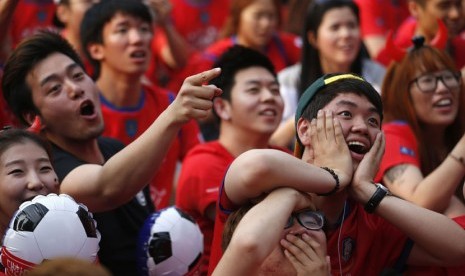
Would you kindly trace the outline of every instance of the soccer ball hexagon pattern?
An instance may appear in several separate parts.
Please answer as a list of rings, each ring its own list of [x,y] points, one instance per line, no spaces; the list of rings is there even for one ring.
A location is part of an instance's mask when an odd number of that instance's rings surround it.
[[[77,203],[70,196],[63,194],[59,195],[50,194],[46,196],[40,195],[29,201],[23,203],[13,217],[4,237],[1,255],[1,261],[8,275],[19,275],[46,260],[50,260],[59,257],[74,257],[95,262],[99,248],[100,235],[96,228],[96,223],[86,206]]]
[[[138,251],[138,263],[139,269],[142,275],[185,275],[190,273],[198,267],[203,251],[203,236],[199,227],[192,217],[175,207],[168,207],[152,214],[145,222],[139,236]]]

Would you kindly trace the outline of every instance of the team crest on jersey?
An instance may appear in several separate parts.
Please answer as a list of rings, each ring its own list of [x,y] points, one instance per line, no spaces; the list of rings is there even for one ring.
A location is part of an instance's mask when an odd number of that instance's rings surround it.
[[[346,237],[342,242],[342,250],[341,255],[342,259],[346,262],[350,259],[353,254],[355,247],[355,240],[350,237]]]
[[[137,120],[127,120],[125,123],[126,135],[127,133],[128,137],[134,138],[137,132],[138,126]]]
[[[138,202],[141,206],[145,206],[147,205],[147,201],[145,196],[143,192],[144,191],[140,191],[136,194],[136,198]]]

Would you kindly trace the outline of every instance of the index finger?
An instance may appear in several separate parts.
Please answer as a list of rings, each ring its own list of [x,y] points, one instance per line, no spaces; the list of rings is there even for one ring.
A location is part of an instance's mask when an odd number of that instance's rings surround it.
[[[208,70],[195,75],[191,76],[185,80],[193,85],[199,86],[207,83],[211,80],[216,77],[220,75],[221,69],[219,68],[215,68]]]

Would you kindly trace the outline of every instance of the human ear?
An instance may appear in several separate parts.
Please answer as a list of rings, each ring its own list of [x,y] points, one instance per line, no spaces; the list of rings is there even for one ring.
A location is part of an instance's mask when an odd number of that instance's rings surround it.
[[[56,15],[59,21],[66,25],[69,21],[69,16],[70,16],[68,7],[67,7],[64,5],[57,5],[56,11]]]
[[[307,34],[307,39],[309,44],[315,48],[318,49],[317,45],[316,36],[314,32],[310,31],[308,31]]]
[[[104,52],[102,46],[102,44],[94,43],[87,45],[87,50],[91,58],[95,60],[99,61],[103,60],[104,56]]]
[[[23,113],[22,118],[23,116],[24,121],[26,121],[30,127],[33,124],[36,119],[36,115],[38,117],[36,113],[31,111]]]
[[[227,121],[231,119],[230,110],[231,112],[231,107],[229,102],[221,98],[217,97],[213,100],[213,107],[216,113],[220,118],[222,120]]]
[[[421,6],[419,6],[415,1],[411,0],[409,0],[408,3],[408,8],[410,13],[414,18],[418,19],[419,13],[420,8],[421,10]]]
[[[308,119],[301,118],[298,120],[297,127],[297,134],[301,142],[304,147],[309,146],[311,142],[310,135],[310,121],[306,120]]]
[[[32,112],[28,112],[23,115],[24,120],[29,124],[28,130],[35,133],[40,133],[45,127],[45,126],[42,122],[41,117],[36,114]]]

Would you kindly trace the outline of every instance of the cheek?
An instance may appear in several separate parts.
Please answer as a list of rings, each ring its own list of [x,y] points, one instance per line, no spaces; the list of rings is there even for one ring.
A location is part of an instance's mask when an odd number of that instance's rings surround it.
[[[8,198],[6,199],[16,201],[22,199],[22,195],[25,190],[25,184],[20,182],[22,182],[22,181],[15,179],[7,178],[3,178],[2,180],[1,178],[2,183],[8,183],[8,185],[4,184],[0,185],[0,193],[1,193],[3,197]]]
[[[50,192],[55,193],[59,192],[59,181],[57,175],[54,173],[49,173],[51,174],[47,174],[43,179],[43,180],[45,187],[48,191],[50,194]]]

